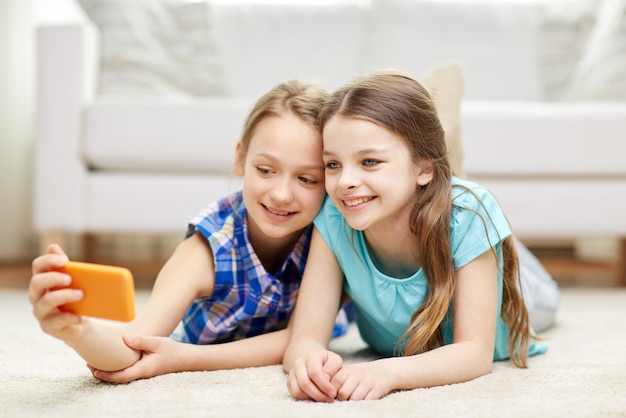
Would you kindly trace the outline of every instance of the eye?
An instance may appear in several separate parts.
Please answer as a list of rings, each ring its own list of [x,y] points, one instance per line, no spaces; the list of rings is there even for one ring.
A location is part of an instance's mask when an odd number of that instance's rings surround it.
[[[373,167],[380,163],[380,161],[379,160],[371,159],[366,159],[364,160],[363,160],[362,164],[367,167]]]
[[[301,176],[297,178],[303,183],[307,185],[315,185],[319,183],[319,181],[313,178],[305,177],[306,176]]]
[[[256,169],[259,173],[263,175],[267,175],[273,173],[271,172],[273,171],[268,168],[260,166],[257,166]]]
[[[327,170],[331,170],[340,168],[340,164],[338,162],[334,161],[328,161],[325,166]]]

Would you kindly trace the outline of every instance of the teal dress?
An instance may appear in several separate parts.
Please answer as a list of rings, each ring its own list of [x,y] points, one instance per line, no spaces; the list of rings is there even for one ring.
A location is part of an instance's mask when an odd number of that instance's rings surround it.
[[[353,301],[360,333],[365,342],[380,354],[388,356],[398,353],[398,342],[408,327],[412,314],[424,301],[428,291],[426,276],[421,268],[409,277],[399,279],[385,275],[376,268],[368,252],[363,232],[352,230],[328,196],[322,209],[314,221],[315,225],[335,255],[345,276],[344,287]],[[450,223],[450,238],[454,269],[458,270],[491,248],[495,246],[500,267],[502,267],[502,253],[499,243],[512,234],[505,217],[496,201],[488,191],[474,183],[453,178],[452,196],[453,208]],[[498,306],[494,360],[508,359],[508,329],[501,316],[502,286],[502,275],[498,273]],[[451,317],[444,325],[444,345],[453,342],[453,326]],[[529,348],[529,355],[539,354],[548,350],[545,344],[532,343]]]

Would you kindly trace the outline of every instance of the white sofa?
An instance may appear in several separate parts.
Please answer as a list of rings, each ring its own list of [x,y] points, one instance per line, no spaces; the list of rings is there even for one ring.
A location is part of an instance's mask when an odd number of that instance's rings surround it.
[[[103,33],[86,19],[63,25],[42,26],[38,30],[38,123],[35,159],[35,224],[43,245],[71,234],[135,233],[142,234],[181,234],[187,221],[207,203],[237,188],[237,180],[229,176],[234,149],[243,121],[255,98],[279,82],[293,77],[318,80],[331,89],[367,70],[394,66],[421,77],[435,64],[453,59],[462,65],[466,81],[461,113],[465,175],[489,187],[502,204],[517,235],[523,238],[570,238],[601,236],[626,237],[626,162],[626,102],[563,102],[549,96],[540,50],[543,40],[539,1],[517,2],[478,0],[479,5],[453,1],[355,0],[346,2],[297,5],[214,2],[208,9],[214,55],[206,71],[214,77],[207,85],[216,91],[201,96],[181,90],[179,86],[123,94],[103,92],[101,57]],[[626,285],[626,267],[622,267],[622,283]]]

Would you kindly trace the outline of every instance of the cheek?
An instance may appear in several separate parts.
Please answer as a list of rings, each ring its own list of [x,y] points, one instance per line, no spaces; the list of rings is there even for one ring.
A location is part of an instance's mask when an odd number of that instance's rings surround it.
[[[314,197],[313,199],[321,205],[326,195],[326,190],[324,185],[323,182],[313,195]]]
[[[326,194],[326,190],[322,185],[314,190],[307,190],[303,198],[307,203],[307,207],[313,209],[316,213],[321,207],[323,203]]]
[[[325,177],[325,188],[327,191],[331,190],[336,186],[337,180],[337,176],[335,175],[330,175],[327,173]]]
[[[243,190],[244,196],[257,196],[262,193],[263,193],[264,189],[263,187],[264,183],[255,175],[253,170],[246,170],[246,173],[244,177],[243,186]]]

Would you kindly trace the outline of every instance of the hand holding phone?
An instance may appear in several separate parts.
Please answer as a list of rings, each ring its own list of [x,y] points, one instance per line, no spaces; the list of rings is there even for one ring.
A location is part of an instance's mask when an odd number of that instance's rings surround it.
[[[81,315],[127,322],[133,319],[135,314],[135,306],[134,283],[132,274],[127,268],[96,264],[70,261],[60,268],[53,269],[68,274],[72,277],[70,288],[83,290],[84,297],[80,301],[68,303],[60,307],[59,309]]]

